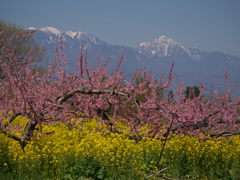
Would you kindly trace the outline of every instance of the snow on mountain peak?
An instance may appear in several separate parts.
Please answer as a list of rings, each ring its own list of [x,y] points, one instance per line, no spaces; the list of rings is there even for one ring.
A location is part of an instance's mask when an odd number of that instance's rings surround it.
[[[68,31],[64,32],[52,27],[45,27],[38,29],[38,30],[44,33],[48,34],[49,38],[50,39],[44,40],[49,44],[52,42],[56,43],[57,41],[58,43],[59,38],[62,37],[64,41],[69,41],[69,39],[72,43],[72,40],[77,42],[86,41],[93,42],[91,43],[98,44],[108,44],[100,40],[91,34],[92,33],[87,32],[77,31],[78,32]],[[37,30],[36,28],[30,27],[29,30]],[[56,36],[51,36],[54,35]]]
[[[160,38],[155,39],[151,42],[143,42],[140,44],[138,45],[141,47],[153,46],[152,47],[154,46],[155,47],[163,46],[176,45],[177,43],[173,40],[171,38],[167,38],[169,37],[162,35],[164,36],[158,37]]]
[[[66,35],[71,37],[74,38],[77,33],[76,32],[68,31],[64,33],[66,34]]]
[[[152,43],[148,42],[143,42],[139,44],[139,47],[146,47],[150,45]]]
[[[27,28],[27,30],[37,30],[37,28],[32,27],[28,27],[30,28]]]
[[[76,32],[68,31],[64,33],[68,36],[69,36],[74,39],[76,36],[77,39],[86,38],[86,37],[90,39],[94,38],[93,37],[93,35],[91,33],[78,31],[79,32]]]
[[[138,47],[139,51],[139,53],[142,53],[148,57],[150,57],[154,55],[161,57],[171,56],[172,52],[176,52],[177,51],[182,54],[187,53],[188,53],[188,49],[174,41],[174,40],[163,35],[156,39],[155,39],[151,42],[145,42],[141,43]]]
[[[93,35],[91,33],[78,31],[77,33],[76,31],[77,35],[78,40],[79,39],[85,37],[87,37],[91,39],[92,37],[93,39]]]
[[[41,28],[38,30],[45,32],[49,32],[55,34],[57,36],[61,36],[61,32],[57,29],[52,27],[44,27],[46,28]]]
[[[170,38],[167,37],[163,35],[163,36],[160,37],[156,39],[155,38],[153,42],[158,43],[171,44],[176,44],[176,42]]]

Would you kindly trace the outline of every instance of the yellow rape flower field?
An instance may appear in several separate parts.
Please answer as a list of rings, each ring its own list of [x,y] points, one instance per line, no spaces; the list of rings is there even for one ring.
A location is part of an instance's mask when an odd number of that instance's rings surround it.
[[[34,136],[22,152],[18,142],[11,139],[0,133],[0,179],[32,179],[36,180],[49,179],[106,179],[104,180],[127,179],[131,180],[140,179],[162,179],[167,177],[171,177],[183,179],[240,179],[240,136],[235,136],[228,138],[222,138],[214,139],[207,137],[196,138],[185,135],[172,137],[167,142],[161,159],[159,165],[156,165],[164,142],[158,139],[143,137],[141,141],[131,140],[128,137],[129,133],[126,127],[121,134],[106,132],[97,132],[102,128],[107,128],[102,123],[94,121],[94,119],[84,123],[80,123],[74,127],[68,126],[62,123],[51,125],[45,125],[34,132]],[[23,123],[25,118],[18,118],[18,123]]]

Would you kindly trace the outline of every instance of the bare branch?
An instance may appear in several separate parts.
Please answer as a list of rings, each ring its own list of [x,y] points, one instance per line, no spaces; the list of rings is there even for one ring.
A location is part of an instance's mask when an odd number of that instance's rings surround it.
[[[4,129],[6,129],[8,125],[14,121],[17,117],[21,115],[21,113],[17,113],[13,115],[3,126]]]
[[[228,132],[217,133],[213,133],[209,135],[212,137],[222,137],[220,136],[225,137],[236,135],[240,135],[240,131],[238,132],[232,132],[226,131]]]
[[[129,96],[125,93],[115,91],[111,90],[98,90],[96,89],[90,90],[82,88],[77,88],[79,89],[75,89],[64,95],[57,98],[56,101],[57,103],[61,104],[66,101],[70,98],[74,96],[74,95],[78,93],[81,94],[103,94],[107,93],[113,96],[114,95],[125,96],[125,97]]]
[[[5,130],[3,132],[6,136],[11,138],[15,140],[20,142],[20,141],[24,139],[24,137],[22,136],[17,135],[13,133],[9,132]]]

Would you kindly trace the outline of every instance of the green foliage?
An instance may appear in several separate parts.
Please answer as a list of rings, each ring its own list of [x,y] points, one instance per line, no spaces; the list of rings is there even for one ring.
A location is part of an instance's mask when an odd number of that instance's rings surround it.
[[[81,158],[76,162],[68,169],[66,174],[65,179],[69,180],[76,179],[80,180],[83,177],[81,176],[88,178],[92,178],[96,180],[107,180],[107,170],[106,166],[102,163],[99,162],[92,157],[83,157],[85,158]]]
[[[0,40],[1,42],[0,47],[2,46],[13,51],[14,55],[18,60],[19,63],[26,63],[30,61],[33,62],[38,62],[46,60],[45,53],[45,48],[41,47],[35,40],[32,35],[22,36],[21,35],[28,33],[28,31],[22,27],[18,26],[17,25],[8,23],[3,20],[0,20],[0,32],[2,32],[0,35]],[[13,58],[3,57],[5,58],[1,58],[1,61],[9,61]],[[14,36],[19,36],[18,35],[22,37],[14,38],[10,38]],[[0,48],[0,50],[0,56],[2,53]]]
[[[172,90],[171,89],[168,93],[168,95],[167,95],[169,99],[173,99],[174,98],[174,94]]]
[[[186,98],[193,99],[194,97],[198,97],[199,96],[201,92],[198,86],[192,86],[194,87],[187,86],[185,91],[184,92]]]

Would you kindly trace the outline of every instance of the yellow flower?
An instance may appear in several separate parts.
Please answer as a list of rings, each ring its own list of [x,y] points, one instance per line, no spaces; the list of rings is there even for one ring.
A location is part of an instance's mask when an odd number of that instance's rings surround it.
[[[7,163],[2,164],[5,166],[7,166]]]

